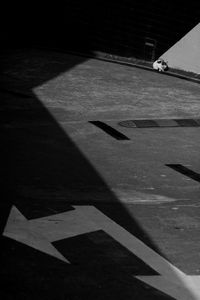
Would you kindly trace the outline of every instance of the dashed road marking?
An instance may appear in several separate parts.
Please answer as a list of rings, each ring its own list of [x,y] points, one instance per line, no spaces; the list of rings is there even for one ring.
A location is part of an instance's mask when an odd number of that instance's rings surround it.
[[[162,128],[167,127],[200,127],[200,119],[196,118],[194,119],[147,119],[129,120],[125,120],[118,123],[120,126],[128,128],[151,128],[158,127]]]
[[[200,182],[200,174],[195,172],[184,166],[180,164],[167,164],[165,165],[176,171],[196,181]]]
[[[91,124],[93,124],[104,131],[105,132],[114,138],[118,140],[130,140],[129,138],[117,130],[103,122],[99,121],[90,121]]]

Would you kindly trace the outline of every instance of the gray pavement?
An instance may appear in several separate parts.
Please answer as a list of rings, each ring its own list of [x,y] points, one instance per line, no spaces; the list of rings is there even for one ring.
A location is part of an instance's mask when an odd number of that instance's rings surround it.
[[[66,54],[39,50],[19,50],[1,57],[4,67],[1,77],[2,88],[1,92],[2,104],[0,110],[3,131],[2,148],[2,188],[5,195],[1,203],[2,253],[1,275],[3,284],[3,299],[135,299],[168,299],[195,300],[200,299],[200,258],[199,254],[200,244],[199,236],[200,230],[199,204],[200,164],[199,154],[200,142],[199,134],[200,126],[200,87],[198,83],[188,81],[129,66]],[[118,138],[118,134],[122,134],[126,139]]]

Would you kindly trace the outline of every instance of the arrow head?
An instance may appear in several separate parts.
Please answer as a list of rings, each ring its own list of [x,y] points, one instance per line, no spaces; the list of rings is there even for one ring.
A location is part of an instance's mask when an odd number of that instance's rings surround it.
[[[7,222],[7,223],[4,229],[3,236],[13,239],[19,242],[36,249],[40,251],[55,257],[67,263],[69,263],[69,262],[51,243],[38,229],[33,226],[31,226],[29,222],[18,209],[14,206],[11,209]]]

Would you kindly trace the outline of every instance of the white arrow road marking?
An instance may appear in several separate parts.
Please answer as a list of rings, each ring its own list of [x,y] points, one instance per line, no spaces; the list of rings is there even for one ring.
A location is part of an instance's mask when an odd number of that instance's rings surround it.
[[[155,288],[173,297],[178,300],[200,300],[200,276],[188,276],[169,262],[127,231],[102,213],[93,206],[88,207],[84,206],[81,210],[84,215],[88,217],[88,219],[95,221],[97,224],[101,224],[101,229],[102,229],[134,254],[142,260],[153,269],[163,276],[134,276],[137,278]]]
[[[94,231],[99,230],[103,230],[138,257],[161,275],[153,276],[135,276],[135,277],[153,287],[173,297],[178,300],[200,300],[200,276],[188,276],[165,259],[108,217],[92,206],[74,206],[75,210],[37,219],[28,220],[21,214],[17,208],[13,206],[10,213],[7,223],[4,230],[3,235],[18,241],[57,258],[69,264],[69,262],[51,243],[55,241]]]
[[[10,238],[27,245],[33,248],[55,257],[66,262],[68,262],[68,260],[51,244],[43,233],[30,225],[29,221],[23,216],[17,208],[13,206],[10,213],[6,226],[4,230],[3,235]]]
[[[200,298],[200,276],[189,276],[185,275],[185,276],[181,278],[181,281],[179,285],[177,282],[173,282],[167,278],[168,277],[157,275],[159,276],[136,276],[136,278],[161,291],[179,300],[199,300]]]
[[[46,217],[31,220],[27,220],[14,205],[11,209],[3,234],[5,236],[27,245],[36,249],[42,252],[46,253],[59,259],[69,263],[69,261],[50,243],[52,242],[63,239],[101,229],[99,226],[97,226],[81,213],[81,209],[78,209]]]

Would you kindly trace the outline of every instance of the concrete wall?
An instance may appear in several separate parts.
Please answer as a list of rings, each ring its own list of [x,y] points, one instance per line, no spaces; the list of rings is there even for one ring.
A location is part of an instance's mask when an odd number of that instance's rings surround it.
[[[170,0],[166,1],[154,0],[145,1],[147,0],[86,0],[82,1],[78,0],[66,0],[67,8],[63,9],[63,17],[59,12],[62,22],[60,28],[65,28],[65,32],[61,36],[69,40],[69,46],[82,50],[99,51],[117,55],[142,59],[151,61],[158,57],[178,41],[199,22],[200,1],[191,1],[183,4],[181,0]],[[73,29],[72,35],[69,30],[66,35],[67,29]],[[59,43],[58,34],[56,34],[57,43]]]
[[[162,55],[163,58],[167,61],[168,61],[169,67],[170,67],[200,74],[200,23],[197,25],[188,33],[173,46]]]
[[[157,0],[82,0],[66,0],[59,4],[54,1],[50,1],[47,5],[44,1],[37,2],[33,1],[24,2],[14,1],[10,7],[10,1],[5,1],[4,7],[2,11],[5,18],[0,18],[1,25],[0,27],[1,47],[0,52],[2,48],[42,46],[55,48],[63,50],[74,50],[78,52],[85,52],[90,55],[98,52],[151,61],[157,58],[178,41],[199,22],[200,8],[200,1],[194,0],[184,2],[180,0],[169,0],[165,1]]]

